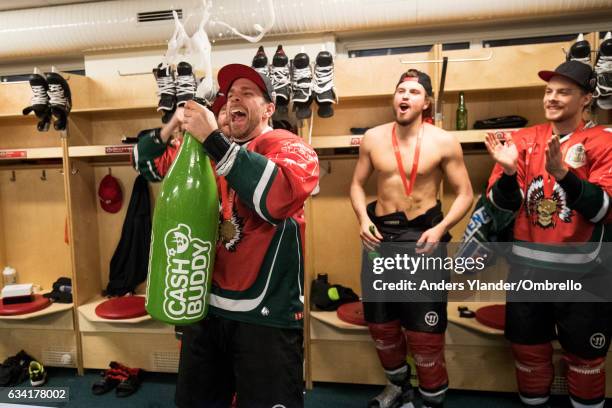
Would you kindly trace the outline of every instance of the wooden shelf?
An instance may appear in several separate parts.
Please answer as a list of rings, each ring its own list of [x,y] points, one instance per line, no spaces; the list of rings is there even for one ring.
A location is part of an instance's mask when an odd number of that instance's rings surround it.
[[[40,317],[50,315],[56,313],[65,311],[73,309],[73,303],[61,303],[53,302],[47,307],[38,311],[30,313],[18,315],[6,316],[4,315],[0,316],[0,320],[26,320]]]
[[[79,327],[82,332],[110,332],[133,333],[165,334],[174,332],[173,326],[155,320],[149,315],[128,319],[105,319],[96,315],[95,308],[101,303],[107,300],[106,298],[97,297],[89,302],[80,306],[77,308],[79,321]]]
[[[334,327],[338,329],[357,331],[368,332],[368,327],[364,326],[357,325],[346,322],[338,318],[336,311],[311,311],[310,313],[311,317]]]
[[[462,143],[484,143],[485,138],[488,133],[510,133],[514,132],[519,129],[483,129],[479,130],[453,131],[448,132],[452,134]]]
[[[98,298],[91,302],[78,307],[79,314],[89,321],[96,323],[106,323],[129,324],[134,324],[152,320],[151,316],[147,314],[139,317],[126,319],[106,319],[99,316],[95,313],[95,310],[98,305],[104,302],[109,299],[103,298]]]
[[[124,144],[118,145],[102,145],[80,146],[69,146],[69,157],[98,157],[121,156],[129,156],[133,150],[134,145]]]
[[[504,331],[486,326],[480,323],[474,318],[464,318],[459,316],[458,306],[468,306],[470,310],[475,311],[482,307],[492,305],[499,304],[499,302],[448,302],[447,309],[448,321],[463,327],[485,334],[501,336],[504,334]]]
[[[364,135],[340,135],[336,136],[312,136],[312,147],[316,149],[331,148],[342,148],[359,147],[362,139]],[[513,132],[519,129],[484,129],[480,130],[454,131],[448,131],[458,139],[460,143],[483,143],[487,133],[506,132]]]
[[[341,135],[337,136],[312,136],[312,147],[316,149],[329,148],[354,147],[359,147],[362,139],[364,135]]]
[[[7,149],[0,150],[0,161],[22,160],[37,159],[57,159],[62,158],[62,147],[42,147],[40,148]]]

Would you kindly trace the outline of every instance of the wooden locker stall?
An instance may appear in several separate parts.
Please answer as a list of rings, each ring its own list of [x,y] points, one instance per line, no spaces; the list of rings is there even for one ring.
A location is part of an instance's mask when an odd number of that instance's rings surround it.
[[[95,314],[95,307],[103,301],[102,292],[108,284],[110,261],[118,244],[137,173],[130,164],[131,145],[120,144],[122,136],[136,136],[140,130],[161,126],[160,116],[155,110],[157,102],[155,82],[151,74],[127,77],[89,77],[88,104],[75,113],[79,126],[86,129],[83,138],[69,138],[68,160],[74,170],[68,179],[73,229],[75,236],[82,238],[75,241],[73,256],[77,281],[81,287],[76,302],[84,368],[105,368],[111,360],[118,360],[129,366],[140,367],[146,370],[173,372],[177,371],[179,349],[172,326],[152,320],[150,316],[116,321],[101,318]],[[101,180],[108,174],[118,179],[123,193],[123,203],[120,211],[114,214],[105,211],[99,206],[98,189]],[[152,208],[160,185],[151,182],[150,188]],[[144,283],[135,290],[137,294],[144,295],[145,287]]]
[[[65,195],[63,149],[64,141],[62,133],[54,130],[52,126],[48,132],[38,132],[36,128],[37,121],[33,116],[23,117],[21,110],[30,104],[31,91],[28,82],[0,84],[0,269],[9,265],[17,270],[17,283],[32,283],[36,293],[41,294],[52,290],[52,284],[60,277],[73,278],[69,242],[66,242],[65,229],[68,215]],[[35,312],[17,315],[0,316],[0,355],[6,357],[16,354],[22,349],[47,366],[78,367],[78,345],[74,323],[73,304],[53,303],[43,309]],[[78,77],[70,80],[78,88]]]
[[[414,67],[430,74],[436,94],[441,69],[436,64],[423,61],[449,57],[449,62],[442,107],[442,127],[452,132],[462,144],[465,161],[475,194],[475,199],[482,193],[493,165],[483,143],[486,133],[496,130],[472,130],[474,121],[498,116],[521,115],[528,119],[528,126],[545,121],[542,103],[544,84],[536,74],[541,70],[552,70],[565,59],[562,49],[569,50],[570,42],[500,47],[490,49],[442,51],[441,45],[435,45],[429,53],[335,60],[335,84],[340,100],[331,119],[314,118],[312,129],[302,129],[302,136],[309,139],[319,153],[321,170],[320,193],[312,198],[308,206],[308,227],[307,280],[315,279],[318,273],[328,273],[330,283],[347,286],[360,293],[360,244],[358,224],[350,203],[349,188],[356,159],[360,136],[350,134],[351,127],[371,127],[393,120],[392,95],[401,72]],[[317,381],[376,384],[385,384],[386,380],[367,329],[340,321],[334,313],[308,309],[306,316],[308,328],[306,369],[308,386]],[[458,318],[457,302],[449,304],[449,324],[446,336],[446,361],[452,388],[494,391],[515,391],[514,364],[508,344],[500,331],[467,324]],[[468,131],[455,131],[455,113],[459,91],[464,91],[469,117]],[[455,196],[443,184],[440,197],[446,214]],[[469,214],[451,230],[454,242],[460,240],[469,219]],[[555,344],[556,384],[563,384],[563,365],[559,362],[560,348]],[[473,309],[484,303],[467,303],[479,300],[479,294],[472,294],[463,301]],[[490,59],[483,61],[452,62],[453,59],[481,58],[489,55]],[[366,189],[370,199],[375,192],[374,174]],[[599,123],[610,123],[608,114],[599,118]],[[482,373],[493,373],[484,380]],[[595,33],[588,37],[594,41]]]

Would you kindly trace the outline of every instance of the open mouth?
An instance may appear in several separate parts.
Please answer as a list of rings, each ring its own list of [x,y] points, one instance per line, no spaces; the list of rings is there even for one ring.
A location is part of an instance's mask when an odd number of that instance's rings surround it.
[[[231,119],[232,122],[241,121],[245,119],[247,115],[244,109],[240,108],[235,108],[230,111]]]
[[[400,103],[399,106],[399,110],[401,114],[405,113],[409,110],[410,106],[406,103]]]

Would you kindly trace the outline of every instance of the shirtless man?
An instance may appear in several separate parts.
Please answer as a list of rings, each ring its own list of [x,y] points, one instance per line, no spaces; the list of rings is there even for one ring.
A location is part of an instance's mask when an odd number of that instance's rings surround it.
[[[393,107],[396,121],[378,126],[366,132],[361,144],[359,158],[355,168],[351,188],[352,205],[360,224],[360,236],[365,247],[371,250],[384,241],[417,242],[417,253],[432,253],[440,241],[446,242],[450,240],[449,230],[465,215],[472,205],[473,194],[459,142],[448,132],[423,122],[424,116],[430,116],[433,103],[431,81],[427,74],[411,69],[400,77],[394,94]],[[407,344],[414,357],[424,407],[441,407],[448,384],[444,358],[444,334],[447,322],[445,302],[397,303],[364,302],[364,313],[382,365],[391,384],[369,403],[371,407],[413,407],[409,368],[406,362]],[[441,182],[444,175],[457,196],[445,218],[441,211],[441,204],[437,199]],[[378,170],[377,189],[377,201],[366,205],[365,183],[374,170]],[[395,150],[400,152],[401,161],[396,157]],[[394,150],[394,138],[398,147]]]

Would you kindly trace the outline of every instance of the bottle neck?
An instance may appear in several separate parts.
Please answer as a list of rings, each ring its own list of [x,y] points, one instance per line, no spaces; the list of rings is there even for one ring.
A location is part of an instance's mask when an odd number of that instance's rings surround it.
[[[465,105],[464,94],[465,93],[461,92],[459,94],[459,105],[460,107],[464,107]]]

